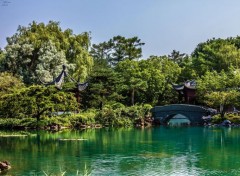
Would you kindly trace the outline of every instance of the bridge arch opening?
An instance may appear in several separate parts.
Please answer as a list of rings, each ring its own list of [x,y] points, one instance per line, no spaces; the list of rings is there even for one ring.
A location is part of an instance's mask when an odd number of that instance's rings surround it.
[[[191,122],[188,117],[185,116],[181,114],[175,114],[171,115],[167,118],[169,119],[167,123],[169,126],[188,126],[192,123]]]

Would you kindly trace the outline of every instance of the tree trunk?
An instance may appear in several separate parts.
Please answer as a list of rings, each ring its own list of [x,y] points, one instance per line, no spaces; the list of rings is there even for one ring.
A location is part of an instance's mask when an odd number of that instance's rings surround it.
[[[225,112],[223,110],[220,114],[221,116],[222,121],[224,118],[224,116]]]
[[[220,112],[221,118],[223,121],[225,112],[224,109],[224,105],[221,104],[220,107]]]
[[[134,103],[135,90],[134,88],[132,91],[131,98],[131,102],[133,106],[135,102]]]
[[[77,101],[78,107],[77,111],[79,114],[79,111],[81,100],[80,92],[76,89],[75,90],[75,96]]]

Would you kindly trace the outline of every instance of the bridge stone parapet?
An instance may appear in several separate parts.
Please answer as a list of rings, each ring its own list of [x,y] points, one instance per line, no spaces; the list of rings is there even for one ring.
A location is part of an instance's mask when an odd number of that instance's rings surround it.
[[[175,115],[180,114],[184,116],[189,119],[192,125],[200,125],[204,123],[204,121],[202,117],[205,116],[212,115],[213,113],[210,109],[200,106],[193,105],[187,104],[173,104],[169,105],[161,106],[156,106],[151,110],[153,114],[153,116],[155,120],[159,120],[161,124],[167,124],[169,120],[175,116]]]

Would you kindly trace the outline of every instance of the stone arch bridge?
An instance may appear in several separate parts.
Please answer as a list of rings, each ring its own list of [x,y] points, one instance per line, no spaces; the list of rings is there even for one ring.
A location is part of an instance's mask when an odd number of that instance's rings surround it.
[[[166,124],[168,123],[170,119],[172,119],[175,115],[180,114],[184,116],[190,120],[192,126],[193,125],[200,125],[204,123],[203,116],[207,116],[215,114],[216,112],[209,108],[207,108],[200,106],[185,104],[173,104],[169,105],[161,106],[156,106],[151,110],[153,114],[154,120],[159,120],[161,124]]]

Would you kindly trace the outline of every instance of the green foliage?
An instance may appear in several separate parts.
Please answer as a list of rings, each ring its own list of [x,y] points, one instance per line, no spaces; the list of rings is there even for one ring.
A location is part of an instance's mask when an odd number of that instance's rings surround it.
[[[42,118],[38,123],[39,127],[46,128],[46,126],[57,125],[63,126],[66,127],[71,127],[72,124],[71,123],[70,119],[67,117],[60,116],[48,117],[46,116]]]
[[[135,94],[139,92],[137,91],[145,91],[147,87],[147,82],[144,78],[144,73],[140,67],[140,62],[131,60],[124,60],[126,61],[119,62],[117,66],[116,65],[116,70],[119,74],[119,76],[123,78],[122,92],[123,91],[125,91],[130,95],[131,99],[131,105],[134,105],[135,103]]]
[[[234,73],[228,73],[228,74],[223,71],[222,70],[219,74],[215,71],[211,72],[207,71],[207,73],[197,80],[197,91],[198,97],[200,102],[204,102],[207,105],[214,108],[218,108],[222,107],[221,110],[222,119],[226,110],[229,106],[238,106],[239,104],[240,93],[236,84],[234,83],[238,83],[239,77],[239,75],[237,71],[234,75]]]
[[[211,122],[215,124],[219,124],[223,122],[223,120],[228,120],[232,123],[236,124],[240,124],[240,114],[236,113],[226,113],[224,117],[224,119],[223,117],[222,119],[220,114],[213,116]]]
[[[131,99],[128,98],[125,104],[144,103],[155,104],[159,104],[169,103],[174,97],[171,84],[177,80],[181,70],[179,66],[175,63],[166,57],[162,57],[152,56],[147,60],[136,61],[130,60],[126,60],[121,62],[117,65],[115,69],[118,73],[121,78],[123,78],[121,93],[126,97],[131,97]]]
[[[125,107],[125,106],[119,103],[115,103],[117,104],[107,105],[100,111],[99,112],[96,117],[96,121],[104,125],[111,126],[119,126],[117,127],[126,126],[131,126],[139,119],[144,119],[145,117],[149,117],[150,111],[152,107],[151,105],[137,105],[129,107]]]
[[[144,45],[138,37],[127,38],[120,36],[116,36],[106,42],[101,43],[97,44],[99,45],[93,44],[91,51],[91,55],[96,59],[94,60],[106,60],[106,61],[109,65],[114,66],[121,61],[123,61],[127,59],[129,60],[138,59],[142,56],[142,51],[141,46]]]
[[[51,116],[53,112],[62,111],[77,111],[77,103],[75,97],[70,93],[65,93],[60,91],[53,87],[49,87],[35,86],[35,85],[27,88],[23,88],[10,94],[4,95],[0,100],[1,106],[0,108],[1,116],[6,118],[10,118],[14,117],[19,118],[34,117],[39,121],[41,116]]]
[[[181,54],[179,51],[173,50],[171,54],[167,56],[169,57],[168,58],[179,65],[183,64],[182,63],[185,59],[186,57],[187,59],[187,55],[184,53]]]
[[[3,69],[2,66],[3,68],[3,64],[2,64],[5,57],[5,55],[4,51],[0,48],[0,71],[4,70]]]
[[[15,77],[10,73],[4,72],[0,72],[0,97],[5,94],[10,93],[11,93],[16,89],[18,89],[24,87],[24,85],[20,79],[16,77]]]
[[[122,86],[121,82],[121,78],[113,69],[109,67],[99,66],[95,65],[92,74],[90,75],[89,80],[90,83],[87,90],[82,94],[83,106],[86,108],[91,108],[89,107],[95,108],[99,108],[101,109],[106,103],[111,102],[119,101],[123,98],[119,90]]]
[[[59,23],[51,21],[46,25],[42,23],[37,24],[34,20],[28,27],[19,26],[16,34],[11,37],[7,38],[8,44],[5,48],[6,53],[4,58],[2,62],[4,70],[12,73],[15,75],[21,76],[24,82],[28,84],[39,83],[39,77],[46,81],[52,81],[60,72],[62,68],[62,64],[65,64],[71,73],[77,80],[81,79],[85,79],[89,73],[93,64],[92,58],[89,54],[88,51],[90,43],[90,38],[88,33],[78,34],[80,35],[74,35],[70,29],[64,31],[59,27]]]
[[[220,39],[216,39],[208,40],[208,41],[204,43],[200,43],[194,51],[192,55],[194,59],[193,60],[193,69],[199,74],[197,75],[201,75],[205,74],[205,72],[214,70],[218,72],[219,72],[223,71],[221,70],[228,71],[231,65],[235,67],[235,68],[239,68],[240,64],[240,50],[236,46],[234,43],[234,39],[226,39],[228,40]]]
[[[240,80],[240,37],[223,39],[212,39],[198,45],[190,57],[175,50],[167,56],[152,56],[144,60],[138,60],[142,55],[142,46],[144,45],[138,37],[126,38],[122,36],[115,36],[109,40],[98,44],[93,44],[89,54],[90,38],[89,33],[75,34],[69,29],[63,31],[58,22],[51,21],[47,24],[32,22],[28,27],[20,26],[15,34],[7,39],[8,43],[4,50],[0,49],[0,117],[5,118],[3,123],[9,126],[11,120],[14,126],[25,124],[23,126],[46,126],[52,124],[71,126],[89,125],[99,123],[111,126],[131,126],[135,122],[151,115],[149,110],[151,106],[177,103],[177,94],[172,88],[172,84],[192,79],[196,79],[198,103],[215,108],[223,107],[221,118],[230,106],[240,107],[240,94],[239,90]],[[79,92],[81,105],[77,104],[73,93],[76,93],[76,85],[72,82],[65,83],[61,92],[53,87],[45,87],[33,85],[39,82],[39,78],[45,82],[50,82],[61,72],[63,64],[67,66],[69,74],[78,81],[89,81],[89,86],[85,91]],[[79,112],[79,107],[85,110],[78,114],[55,116],[56,112]],[[38,124],[28,119],[32,117],[37,118]],[[30,87],[26,87],[22,82],[26,83]],[[151,104],[143,106],[138,104]],[[14,118],[19,119],[14,122]]]
[[[144,66],[145,71],[149,73],[148,81],[147,82],[148,88],[147,88],[145,97],[149,99],[145,102],[155,105],[155,104],[160,105],[168,104],[172,102],[174,100],[175,96],[173,89],[171,84],[176,82],[181,72],[181,69],[177,63],[175,63],[171,60],[164,56],[160,57],[155,56],[151,56],[148,60],[142,62],[146,62],[144,63],[145,67]]]
[[[39,78],[41,78],[42,81],[46,82],[50,82],[52,81],[61,73],[62,69],[62,65],[65,65],[73,69],[76,66],[73,64],[67,64],[67,59],[66,61],[65,55],[63,51],[57,51],[57,49],[52,41],[48,41],[48,42],[42,44],[41,48],[39,50],[38,55],[38,60],[39,62],[36,67],[36,73]]]
[[[225,115],[225,118],[231,121],[231,123],[240,124],[240,114],[234,113],[229,113]]]
[[[211,107],[216,107],[214,108],[220,107],[220,105],[227,107],[231,105],[235,105],[234,104],[238,103],[239,98],[240,94],[240,93],[234,90],[230,90],[232,91],[218,91],[209,93],[205,96],[206,100],[205,99],[206,104],[210,106]]]
[[[222,118],[220,114],[216,114],[218,115],[214,115],[211,120],[212,123],[214,124],[218,124],[222,123],[224,119]]]
[[[178,78],[178,81],[176,82],[185,82],[187,80],[196,80],[198,76],[195,69],[193,67],[193,58],[188,56],[184,57],[183,61],[181,61],[179,65],[181,68],[181,72]]]
[[[3,118],[5,119],[0,118],[0,128],[12,129],[17,126],[20,126],[21,124],[21,119],[13,118]]]
[[[88,111],[81,112],[77,114],[74,114],[68,117],[70,119],[72,126],[77,127],[83,125],[91,125],[95,124],[95,122],[96,110],[90,109],[86,110]]]

